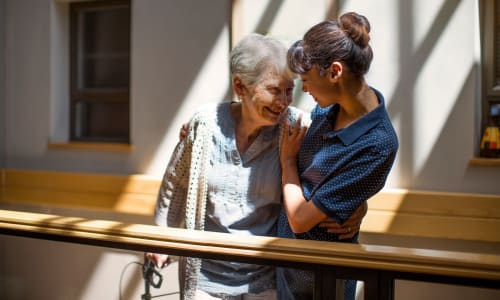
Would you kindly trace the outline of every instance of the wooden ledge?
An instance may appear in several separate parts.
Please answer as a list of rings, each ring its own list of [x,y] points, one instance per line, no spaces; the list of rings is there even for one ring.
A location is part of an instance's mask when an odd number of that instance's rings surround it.
[[[401,236],[476,241],[500,243],[500,205],[500,195],[453,193],[396,189],[385,189],[368,201],[369,210],[362,224],[361,232]],[[2,184],[0,184],[0,203],[51,206],[73,209],[86,209],[146,216],[152,216],[161,179],[144,175],[116,175],[26,170],[3,169],[2,174]]]
[[[369,211],[363,221],[361,229],[363,232],[382,233],[415,237],[421,237],[491,242],[500,242],[500,231],[496,229],[500,227],[500,195],[435,192],[429,191],[419,191],[399,189],[386,189],[371,198],[368,203]]]
[[[500,281],[500,255],[481,254],[383,246],[336,243],[333,248],[331,242],[285,239],[254,236],[236,240],[232,234],[199,231],[98,220],[4,210],[0,210],[0,233],[4,234],[24,236],[108,247],[141,251],[152,251],[192,257],[208,257],[218,259],[247,261],[257,263],[285,265],[288,261],[311,266],[323,265],[342,266],[446,276],[493,280]]]
[[[159,187],[160,179],[145,175],[121,175],[66,172],[31,170],[7,169],[1,171],[3,179],[0,188],[0,202],[36,205],[53,206],[74,209],[94,209],[112,212],[152,216]]]
[[[471,165],[480,166],[485,166],[500,167],[500,158],[473,158],[469,160],[469,164]]]
[[[130,152],[133,151],[133,146],[129,144],[115,143],[111,143],[79,142],[75,142],[59,143],[51,142],[47,144],[49,149],[59,149],[82,150],[105,151]]]

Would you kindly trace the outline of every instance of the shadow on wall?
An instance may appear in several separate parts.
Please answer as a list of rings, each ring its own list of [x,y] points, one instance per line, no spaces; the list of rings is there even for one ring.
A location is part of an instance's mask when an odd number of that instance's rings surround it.
[[[482,193],[486,193],[497,194],[498,175],[486,176],[483,175],[471,176],[479,167],[470,167],[467,162],[473,157],[468,154],[472,153],[471,144],[475,146],[474,134],[472,126],[474,119],[475,112],[471,110],[471,99],[475,99],[472,93],[474,84],[474,76],[478,73],[477,66],[471,66],[467,77],[462,85],[462,89],[454,102],[454,105],[450,111],[448,117],[437,138],[423,165],[419,170],[412,183],[414,189],[426,189],[426,182],[439,181],[441,191],[468,192],[475,186],[481,186]],[[461,185],[452,184],[460,181]],[[469,113],[464,115],[464,111]],[[448,178],[450,180],[442,180]]]
[[[414,110],[419,99],[414,99],[415,85],[420,75],[425,64],[451,19],[459,6],[460,1],[450,0],[445,1],[436,15],[428,33],[418,47],[413,47],[414,17],[411,3],[405,2],[398,2],[399,8],[399,34],[398,39],[400,47],[399,51],[400,55],[397,63],[400,69],[401,78],[397,83],[394,93],[388,103],[387,108],[392,119],[398,118],[405,121],[400,123],[400,145],[405,145],[399,149],[398,157],[398,162],[400,177],[400,186],[410,186],[415,172],[414,157],[415,157],[414,148],[415,127],[417,123],[414,117]]]
[[[216,44],[218,39],[229,23],[229,8],[227,2],[219,2],[214,5],[202,5],[197,1],[167,1],[161,6],[170,11],[167,17],[159,18],[156,6],[140,5],[134,15],[147,25],[142,27],[143,32],[132,32],[137,44],[134,49],[136,59],[133,63],[133,75],[138,77],[132,79],[134,86],[132,98],[132,111],[136,114],[132,118],[133,128],[138,132],[132,136],[134,144],[140,145],[141,149],[139,168],[143,170],[147,169],[159,148],[170,130],[178,130],[173,122],[182,110],[189,93],[198,87],[193,85],[202,68],[207,62],[210,52]],[[223,100],[214,98],[218,95],[206,94],[204,98],[196,101],[211,102]],[[156,16],[151,21],[151,16]]]

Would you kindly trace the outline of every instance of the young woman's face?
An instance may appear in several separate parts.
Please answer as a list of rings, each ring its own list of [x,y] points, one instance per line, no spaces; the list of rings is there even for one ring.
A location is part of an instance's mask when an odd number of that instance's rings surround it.
[[[292,93],[294,85],[293,80],[288,79],[281,75],[274,72],[269,72],[263,76],[261,80],[253,88],[249,90],[248,96],[243,103],[245,110],[249,113],[251,118],[260,125],[263,126],[276,125],[285,111],[292,101]]]
[[[309,71],[305,73],[300,75],[302,82],[302,88],[303,92],[308,93],[312,96],[319,106],[323,108],[327,106],[332,104],[332,86],[327,77],[328,75],[324,76],[320,76],[318,66],[313,66]]]

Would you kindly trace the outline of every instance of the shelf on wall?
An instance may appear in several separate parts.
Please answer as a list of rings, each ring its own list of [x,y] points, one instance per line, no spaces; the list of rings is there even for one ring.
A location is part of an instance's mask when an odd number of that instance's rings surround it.
[[[500,158],[486,158],[476,157],[470,159],[469,164],[473,165],[482,166],[495,166],[500,167]]]

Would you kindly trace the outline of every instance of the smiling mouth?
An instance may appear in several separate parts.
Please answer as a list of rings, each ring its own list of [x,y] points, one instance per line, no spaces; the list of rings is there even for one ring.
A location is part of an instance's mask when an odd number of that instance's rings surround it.
[[[266,110],[277,117],[278,117],[282,114],[283,110],[275,111],[270,108],[266,107]]]

